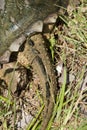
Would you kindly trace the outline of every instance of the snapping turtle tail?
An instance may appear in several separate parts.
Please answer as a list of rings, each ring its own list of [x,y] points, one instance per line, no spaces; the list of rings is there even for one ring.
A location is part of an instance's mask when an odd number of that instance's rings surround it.
[[[49,108],[45,107],[45,111],[44,109],[45,112],[43,121],[41,125],[41,129],[39,130],[46,130],[47,127],[50,119],[52,115],[54,104],[54,102],[50,102],[49,104]]]
[[[54,105],[54,101],[53,97],[54,99],[53,95],[54,96],[53,92],[51,92],[52,87],[47,77],[46,71],[43,63],[41,58],[38,56],[36,56],[32,64],[33,69],[37,74],[40,79],[41,87],[42,85],[43,93],[44,105],[45,105],[43,113],[43,117],[41,126],[40,130],[46,130],[47,127],[50,119],[52,115]]]
[[[34,46],[35,50],[39,50],[37,51],[33,51],[33,53],[36,52],[37,52],[37,53],[32,63],[33,70],[36,72],[40,80],[40,84],[42,89],[42,93],[44,102],[44,106],[43,115],[42,122],[40,130],[46,130],[47,127],[50,119],[52,115],[53,110],[55,101],[56,89],[57,85],[56,82],[56,78],[54,68],[47,52],[47,49],[45,45],[46,45],[46,41],[44,41],[42,35],[40,34],[38,34],[34,36],[31,38],[34,42],[35,40],[35,44]]]

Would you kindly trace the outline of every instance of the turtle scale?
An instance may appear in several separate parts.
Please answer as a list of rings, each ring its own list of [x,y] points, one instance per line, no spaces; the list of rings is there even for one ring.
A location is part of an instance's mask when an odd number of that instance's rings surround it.
[[[3,11],[0,11],[0,20],[1,18],[0,23],[0,56],[3,55],[3,54],[15,40],[16,39],[23,34],[24,35],[26,36],[32,34],[30,33],[34,33],[36,30],[38,33],[38,29],[34,30],[35,27],[34,26],[32,30],[29,29],[32,27],[32,24],[37,23],[35,22],[40,21],[44,22],[43,21],[48,15],[57,11],[58,9],[57,4],[58,6],[59,0],[42,0],[44,1],[38,0],[29,0],[27,4],[26,5],[25,0],[19,1],[21,0],[12,0],[14,1],[9,0],[5,0],[4,9]]]

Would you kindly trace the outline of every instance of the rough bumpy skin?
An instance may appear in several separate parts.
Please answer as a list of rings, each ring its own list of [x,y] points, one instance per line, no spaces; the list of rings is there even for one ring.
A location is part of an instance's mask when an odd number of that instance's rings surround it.
[[[25,46],[25,48],[24,52],[19,53],[18,60],[22,65],[27,66],[31,65],[33,68],[33,69],[37,74],[40,80],[41,85],[43,89],[43,94],[45,107],[44,109],[43,120],[41,125],[41,129],[39,130],[45,130],[47,126],[49,121],[52,114],[55,101],[55,97],[56,83],[56,79],[55,74],[52,63],[51,63],[47,53],[46,49],[44,45],[45,43],[41,35],[39,34],[32,37],[32,39],[33,41],[34,39],[35,43],[33,46],[30,40]]]

